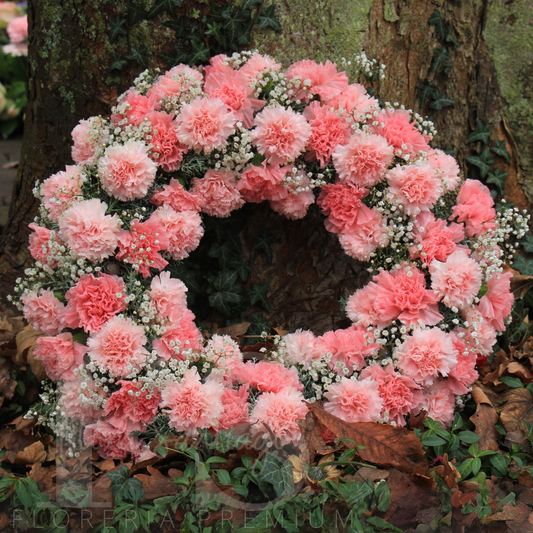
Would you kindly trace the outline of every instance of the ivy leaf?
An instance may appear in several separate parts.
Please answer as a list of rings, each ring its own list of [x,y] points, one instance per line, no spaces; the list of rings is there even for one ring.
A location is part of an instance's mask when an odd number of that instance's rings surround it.
[[[233,289],[229,291],[221,292],[217,292],[209,296],[209,302],[211,306],[218,310],[222,313],[227,316],[231,316],[232,314],[231,306],[234,304],[239,304],[242,300],[242,295],[238,293],[239,287],[233,287]]]
[[[477,129],[468,136],[467,141],[469,143],[481,141],[487,145],[491,136],[488,124],[484,124],[481,120],[477,120]]]
[[[450,28],[446,36],[446,42],[450,43],[457,47],[459,47],[459,43],[457,41],[454,36],[451,28]]]
[[[271,454],[267,454],[263,461],[263,467],[259,475],[261,480],[272,485],[278,498],[283,495],[288,496],[294,488],[294,484],[292,472],[293,470],[292,463],[288,460],[283,460]]]
[[[431,99],[436,91],[438,91],[435,85],[434,81],[428,81],[427,79],[420,82],[417,87],[419,97],[422,108],[430,98]]]
[[[166,11],[171,17],[176,18],[176,8],[182,6],[182,0],[155,0],[155,1],[147,16],[148,19],[153,19],[158,15]]]
[[[266,311],[269,312],[272,310],[268,301],[267,294],[269,285],[269,281],[262,284],[254,283],[248,295],[251,303],[253,305],[259,302]]]
[[[444,108],[455,104],[455,101],[445,94],[437,90],[434,92],[433,97],[434,99],[430,105],[430,109],[440,110]]]
[[[186,18],[187,17],[183,17],[183,16],[176,20],[170,20],[163,22],[163,25],[171,29],[175,32],[176,39],[181,39],[185,38],[190,35],[191,30],[196,29],[196,25],[191,27],[189,23]]]
[[[228,37],[227,37],[230,44],[237,43],[242,34],[246,31],[245,29],[251,18],[249,10],[244,11],[240,9],[229,7],[222,12],[222,18],[225,19],[223,28]]]
[[[238,275],[236,271],[224,270],[219,272],[215,279],[214,284],[215,288],[219,291],[228,291],[234,288],[236,282],[238,278]]]
[[[164,52],[158,53],[158,57],[166,63],[170,68],[186,61],[187,55],[184,51],[180,46],[176,45],[171,52],[165,53]]]
[[[243,4],[242,5],[242,9],[245,10],[249,9],[254,5],[258,4],[262,5],[264,0],[244,0]]]
[[[244,264],[240,258],[233,255],[228,264],[228,268],[237,272],[238,276],[242,281],[246,281],[249,275],[253,270],[253,269],[250,265]]]
[[[436,8],[432,16],[428,19],[428,23],[435,26],[438,35],[441,40],[445,40],[448,34],[448,30],[445,22],[444,22],[440,13]]]
[[[504,158],[509,165],[510,161],[510,155],[506,147],[506,145],[505,141],[501,140],[496,140],[495,142],[495,146],[491,147],[491,151],[496,154]]]
[[[137,24],[139,22],[146,19],[148,14],[146,9],[144,5],[136,2],[135,2],[128,5],[127,18],[127,23],[130,28]]]
[[[264,28],[271,27],[275,32],[280,32],[282,28],[279,19],[275,15],[275,6],[273,1],[267,8],[263,8],[259,16],[259,28]]]
[[[146,55],[148,50],[147,46],[132,46],[131,52],[127,59],[133,60],[136,62],[144,69],[148,68],[148,63]]]
[[[434,49],[433,56],[433,60],[432,64],[431,71],[436,73],[443,67],[446,71],[451,59],[451,57],[447,49],[442,46]]]
[[[118,38],[122,35],[126,36],[128,34],[126,24],[126,19],[118,17],[116,17],[109,20],[110,29],[108,37],[111,44],[112,43],[116,42]]]
[[[191,42],[192,47],[192,51],[188,58],[188,63],[191,65],[197,65],[207,61],[210,55],[210,49],[203,42],[198,39],[193,39]]]
[[[517,270],[523,275],[529,276],[533,275],[533,260],[527,261],[524,256],[519,256],[515,262],[513,263],[512,267]]]
[[[479,168],[482,179],[486,177],[490,170],[493,160],[488,149],[486,149],[479,155],[471,156],[467,157],[467,161],[473,165]]]
[[[496,168],[493,172],[489,172],[486,182],[492,184],[496,186],[498,190],[500,195],[503,196],[504,192],[505,180],[509,173]]]
[[[113,49],[112,54],[112,62],[110,67],[110,71],[117,70],[122,70],[125,66],[127,63],[127,59],[120,57]]]
[[[533,236],[532,236],[528,234],[524,237],[526,238],[526,242],[523,242],[522,245],[524,249],[527,253],[533,253]]]
[[[254,247],[255,249],[259,249],[264,251],[267,257],[268,263],[272,265],[273,255],[271,245],[271,243],[275,240],[275,236],[271,233],[264,229],[262,233],[258,237],[256,243]]]
[[[210,35],[214,37],[216,41],[220,44],[223,44],[224,40],[223,36],[221,32],[222,26],[222,24],[218,22],[214,23],[207,23],[207,28],[208,28],[205,32],[206,35]]]
[[[131,500],[135,502],[139,501],[145,494],[142,483],[141,481],[135,478],[130,478],[130,472],[127,466],[124,465],[118,469],[107,474],[111,482],[111,490],[114,496],[125,500]]]
[[[233,449],[237,449],[251,441],[245,436],[237,434],[233,429],[224,431],[220,431],[217,433],[216,440],[213,444],[212,447],[216,449],[218,452],[225,453]]]
[[[210,249],[207,256],[217,258],[219,262],[220,268],[225,269],[229,267],[231,261],[234,257],[235,253],[231,244],[229,241],[227,241],[221,244],[215,243]]]
[[[264,331],[268,332],[271,326],[266,319],[261,313],[254,313],[251,318],[251,322],[249,327],[247,331],[247,335],[254,336],[260,336]]]

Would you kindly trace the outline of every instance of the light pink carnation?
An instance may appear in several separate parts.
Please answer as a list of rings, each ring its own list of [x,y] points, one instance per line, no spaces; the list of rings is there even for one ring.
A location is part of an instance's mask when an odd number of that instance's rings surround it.
[[[113,254],[118,242],[117,237],[120,230],[120,219],[115,215],[105,215],[108,205],[95,198],[88,200],[77,202],[65,212],[59,220],[60,238],[75,252],[76,256],[94,261],[101,261]]]
[[[322,355],[317,344],[317,339],[311,331],[303,331],[299,329],[294,333],[288,334],[283,337],[285,345],[285,361],[293,365],[302,364],[306,369],[311,365],[313,361],[320,359]]]
[[[300,77],[301,87],[306,86],[307,89],[300,88],[292,97],[293,100],[299,100],[305,103],[309,101],[309,96],[316,95],[320,96],[321,100],[326,101],[338,95],[348,87],[348,78],[345,72],[337,72],[336,64],[328,60],[325,64],[310,60],[302,60],[291,65],[286,72],[287,79],[291,80],[296,77]],[[304,85],[305,79],[311,82],[310,86]]]
[[[318,198],[317,203],[328,218],[324,221],[327,230],[334,233],[339,233],[355,229],[357,225],[363,224],[374,218],[373,211],[361,201],[368,193],[367,189],[356,187],[358,186],[341,183],[324,185]]]
[[[482,356],[487,356],[492,353],[493,347],[496,343],[497,339],[496,331],[489,321],[484,319],[477,309],[469,309],[465,312],[463,311],[464,318],[468,323],[467,329],[459,328],[455,330],[459,333],[464,333],[464,339],[468,347],[473,351],[477,352]]]
[[[331,157],[335,150],[340,145],[344,145],[350,141],[350,125],[342,118],[337,114],[332,112],[328,106],[321,106],[318,102],[314,101],[304,109],[303,115],[307,120],[312,129],[311,137],[309,139],[305,156],[306,161],[314,161],[318,160],[322,168],[326,167],[330,161]]]
[[[119,421],[113,420],[112,422],[100,419],[96,422],[85,427],[83,437],[85,446],[93,446],[98,447],[98,453],[103,458],[124,458],[130,455],[134,457],[140,456],[144,444],[139,439],[130,435],[131,432],[137,430],[135,425],[131,424],[124,424],[114,425]]]
[[[217,368],[222,369],[228,369],[231,371],[242,363],[243,357],[238,344],[230,336],[214,334],[207,343],[203,351],[209,359],[213,360]]]
[[[95,422],[101,416],[102,410],[94,406],[94,402],[91,401],[92,395],[97,397],[105,395],[102,389],[97,389],[95,382],[92,379],[84,380],[84,388],[81,387],[81,381],[79,377],[73,380],[65,382],[60,388],[59,404],[65,411],[67,417],[78,420],[84,425]]]
[[[136,266],[143,277],[150,277],[150,268],[161,270],[169,263],[160,255],[160,251],[168,249],[169,245],[169,235],[165,227],[157,217],[152,216],[146,221],[141,223],[137,220],[132,221],[129,230],[122,230],[118,236],[119,251],[116,255],[116,259]]]
[[[379,386],[377,382],[372,379],[356,380],[342,378],[341,382],[329,385],[328,390],[324,395],[328,401],[323,406],[324,410],[346,422],[352,423],[359,422],[375,422],[379,421],[383,407],[383,400],[379,394]]]
[[[98,154],[100,150],[99,142],[92,130],[95,125],[96,118],[93,117],[86,120],[81,120],[75,128],[73,129],[71,134],[73,141],[72,154],[71,152],[72,158],[76,164],[89,166],[95,164],[98,158]]]
[[[388,166],[392,163],[393,157],[393,147],[387,144],[387,142],[382,136],[361,132],[353,134],[348,144],[337,146],[333,154],[333,158],[334,164],[341,182],[354,184],[360,187],[370,187],[376,184],[383,179],[387,171]]]
[[[9,23],[7,27],[7,32],[11,43],[17,44],[27,40],[28,36],[28,22],[27,15],[22,16],[14,18]]]
[[[187,306],[187,300],[186,293],[188,289],[182,281],[175,278],[171,278],[170,272],[161,272],[160,276],[153,276],[151,283],[151,289],[148,293],[151,303],[157,311],[159,316],[163,318],[167,318],[172,322],[176,322],[183,314],[181,310]]]
[[[458,222],[464,222],[466,227],[466,232],[469,237],[484,235],[490,229],[495,228],[496,213],[494,209],[494,202],[487,187],[480,182],[476,180],[467,179],[461,186],[457,198],[457,204],[453,208],[450,220],[457,219]]]
[[[351,116],[357,121],[364,121],[367,114],[372,114],[374,111],[379,109],[378,101],[374,98],[368,95],[364,86],[356,83],[350,85],[339,94],[327,100],[328,107],[333,107],[336,111],[343,110],[343,115],[346,113]]]
[[[203,79],[202,73],[184,64],[179,64],[168,71],[157,80],[147,93],[148,98],[152,98],[156,101],[160,101],[164,96],[173,97],[178,97],[190,90],[194,86],[201,86]]]
[[[103,156],[98,163],[98,169],[103,189],[110,195],[123,201],[127,201],[142,198],[147,194],[148,189],[155,179],[157,169],[157,165],[148,155],[149,150],[147,145],[140,141],[129,140],[123,145],[113,145],[107,148]]]
[[[136,126],[140,124],[146,115],[151,111],[159,109],[155,95],[146,96],[142,95],[135,90],[130,89],[121,100],[111,117],[112,122],[115,123],[126,121],[126,125],[132,125]]]
[[[228,111],[224,102],[217,98],[202,98],[198,97],[189,104],[184,104],[176,120],[178,124],[178,138],[182,143],[198,152],[202,151],[209,153],[215,149],[223,149],[227,144],[227,138],[233,133],[236,120],[235,113]]]
[[[249,417],[248,408],[251,404],[247,401],[249,396],[247,386],[241,386],[238,390],[230,389],[224,391],[221,398],[222,404],[224,409],[216,426],[214,429],[218,431],[230,430],[239,424],[249,423]]]
[[[201,349],[201,334],[194,322],[194,315],[188,308],[176,308],[171,318],[173,322],[172,326],[167,328],[163,336],[153,341],[153,348],[158,354],[162,358],[166,360],[173,359],[185,359],[183,352],[192,350],[198,353]]]
[[[259,203],[265,200],[281,200],[287,196],[287,190],[281,185],[289,167],[281,167],[278,165],[268,165],[264,161],[261,166],[251,165],[241,174],[239,180],[236,185],[237,189],[246,202]]]
[[[175,171],[179,168],[184,155],[189,148],[179,142],[177,136],[176,123],[173,116],[163,112],[154,111],[147,114],[145,118],[151,123],[150,140],[146,139],[146,143],[154,145],[150,152],[150,156],[164,171],[171,172]]]
[[[260,72],[269,71],[279,71],[281,68],[281,64],[276,62],[274,59],[266,55],[255,53],[248,60],[239,70],[247,79],[250,82],[255,80]]]
[[[43,197],[43,203],[49,213],[50,220],[57,221],[62,214],[74,203],[82,199],[82,195],[81,186],[84,180],[81,173],[81,167],[77,166],[66,166],[66,170],[57,173],[51,176],[43,182],[40,192]]]
[[[34,350],[34,356],[42,361],[49,378],[55,381],[60,379],[69,381],[77,378],[73,371],[84,363],[83,357],[87,351],[86,346],[73,341],[72,333],[63,333],[53,337],[41,337],[37,338]]]
[[[215,380],[208,380],[203,385],[195,367],[186,371],[181,382],[169,382],[162,392],[162,398],[161,407],[168,408],[163,411],[170,416],[170,426],[179,432],[183,432],[190,437],[198,436],[198,429],[215,427],[218,423],[223,412],[222,396],[224,392],[223,384]]]
[[[422,211],[428,211],[433,208],[442,193],[442,183],[432,166],[428,163],[422,163],[403,166],[398,165],[389,171],[386,176],[389,186],[388,199],[399,204],[408,215],[416,215]]]
[[[295,159],[303,152],[312,133],[311,127],[303,116],[290,109],[286,109],[278,105],[266,108],[257,115],[254,122],[256,126],[250,133],[251,138],[260,153],[265,156],[268,163],[277,164],[285,164]]]
[[[120,277],[103,273],[100,273],[97,278],[92,274],[83,275],[75,285],[66,293],[65,297],[68,301],[64,318],[66,327],[74,329],[81,327],[88,333],[98,332],[109,319],[126,309],[127,305],[125,301],[126,291],[125,283]]]
[[[338,234],[339,241],[346,254],[353,258],[361,261],[365,261],[369,259],[369,254],[378,248],[382,248],[388,245],[390,241],[389,234],[389,229],[386,224],[386,221],[383,217],[380,212],[372,208],[372,217],[364,222],[356,225],[350,229],[346,229]]]
[[[305,405],[302,393],[292,387],[286,387],[277,393],[271,392],[267,392],[260,395],[257,400],[249,419],[255,424],[252,428],[253,435],[264,433],[268,434],[267,426],[280,441],[282,446],[289,444],[297,445],[301,437],[301,431],[297,421],[305,419],[308,409]]]
[[[232,172],[226,171],[218,171],[210,169],[201,180],[197,178],[193,179],[191,192],[205,199],[201,211],[211,216],[222,218],[227,217],[235,210],[240,208],[245,203],[235,185],[235,176]]]
[[[405,375],[420,384],[426,386],[431,385],[439,376],[447,376],[451,370],[456,366],[458,353],[454,346],[450,335],[437,328],[429,329],[415,329],[412,333],[395,351],[399,370]]]
[[[53,239],[51,230],[41,227],[34,223],[29,224],[29,228],[33,230],[29,237],[29,250],[33,258],[52,268],[57,267],[57,261],[50,259],[51,250],[50,243],[55,242],[58,246],[63,245],[62,241],[57,237],[55,231]]]
[[[446,191],[454,191],[458,184],[459,184],[460,178],[459,174],[460,170],[456,160],[450,155],[446,154],[440,150],[434,150],[427,158],[428,162],[432,165],[440,179],[444,182],[444,187]]]
[[[178,212],[189,211],[200,211],[204,201],[201,197],[188,191],[186,191],[179,181],[173,178],[172,178],[169,185],[163,185],[163,189],[155,192],[150,199],[151,203],[157,206],[169,205],[173,209]]]
[[[384,368],[379,364],[372,364],[364,369],[358,378],[362,380],[369,378],[377,382],[379,394],[383,402],[382,413],[388,412],[389,420],[400,426],[406,426],[405,416],[413,410],[420,406],[423,401],[423,393],[419,385],[409,378],[396,372],[392,364]]]
[[[455,332],[450,333],[455,348],[458,352],[457,363],[450,372],[448,382],[450,386],[455,394],[467,394],[469,385],[470,386],[478,379],[479,375],[475,368],[477,360],[477,356],[476,352],[469,350],[463,338],[459,337]]]
[[[492,327],[499,331],[505,331],[505,326],[503,321],[511,313],[514,297],[511,291],[511,287],[510,283],[512,276],[512,272],[505,272],[503,273],[494,273],[486,283],[488,287],[488,292],[481,298],[477,309],[481,315],[485,318]]]
[[[87,340],[88,352],[90,359],[98,364],[115,377],[125,377],[135,368],[143,368],[148,353],[144,346],[147,342],[143,326],[137,325],[129,318],[122,318],[115,316],[104,325],[99,332],[90,336]]]
[[[272,392],[276,393],[287,387],[291,387],[298,390],[303,390],[303,385],[300,383],[296,367],[286,368],[283,364],[275,362],[261,361],[254,363],[250,361],[233,368],[232,375],[233,379],[239,383],[248,384],[252,387],[264,392]]]
[[[48,289],[42,289],[39,296],[35,290],[22,295],[21,300],[24,306],[23,311],[24,318],[33,325],[34,329],[48,335],[56,335],[61,332],[64,326],[64,316],[65,308],[63,304],[57,299],[52,291]]]
[[[442,423],[448,427],[453,420],[455,408],[455,395],[446,379],[439,379],[431,386],[424,388],[424,401],[421,408],[427,411],[427,416]]]
[[[435,258],[428,268],[431,274],[431,283],[433,291],[444,304],[449,307],[456,307],[460,309],[470,306],[481,288],[483,273],[477,262],[469,257],[462,249],[454,252],[442,263]]]
[[[289,188],[285,197],[278,200],[271,200],[270,203],[271,208],[276,212],[283,215],[292,220],[297,220],[305,217],[309,206],[315,202],[315,198],[312,190],[308,189],[296,194]],[[301,187],[307,187],[309,183],[308,179],[301,183]]]
[[[433,260],[444,261],[454,252],[459,248],[468,250],[467,246],[459,246],[456,244],[465,239],[464,225],[452,223],[447,226],[446,221],[437,218],[430,212],[422,212],[417,217],[414,223],[413,235],[415,243],[409,250],[412,258],[418,258],[427,265],[430,265]],[[417,248],[420,243],[422,249]]]
[[[175,260],[182,260],[189,256],[189,253],[197,248],[204,233],[201,216],[195,211],[189,211],[177,212],[168,205],[164,205],[154,212],[150,219],[156,221],[166,233],[168,237],[168,242],[166,249]]]
[[[413,156],[418,156],[421,151],[426,152],[431,149],[427,142],[429,138],[421,133],[415,126],[415,122],[411,122],[410,112],[406,110],[397,109],[393,111],[387,110],[381,112],[374,120],[378,121],[378,125],[370,128],[372,131],[384,137],[388,143],[394,146],[396,152],[403,153],[407,153]]]
[[[206,77],[210,76],[212,73],[217,72],[224,71],[228,68],[232,68],[228,64],[228,56],[224,54],[219,54],[214,56],[209,59],[209,65],[203,67]]]

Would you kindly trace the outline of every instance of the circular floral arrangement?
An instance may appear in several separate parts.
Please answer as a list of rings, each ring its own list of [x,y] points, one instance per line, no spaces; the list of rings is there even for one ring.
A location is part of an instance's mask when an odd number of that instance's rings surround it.
[[[30,249],[36,263],[17,284],[15,301],[41,336],[34,351],[57,386],[42,396],[49,407],[45,418],[57,434],[74,442],[81,426],[85,445],[98,446],[102,457],[132,455],[138,459],[150,453],[138,435],[157,417],[167,417],[170,428],[194,438],[200,429],[225,430],[248,424],[252,435],[274,433],[283,445],[297,445],[301,435],[297,421],[306,417],[306,402],[322,401],[325,410],[348,422],[370,421],[406,425],[406,416],[426,410],[430,416],[447,424],[478,375],[474,367],[491,353],[498,332],[503,331],[511,313],[510,275],[502,267],[514,250],[527,225],[527,218],[514,209],[496,208],[488,189],[478,181],[461,178],[454,158],[428,145],[434,133],[432,123],[396,104],[383,106],[331,62],[299,61],[285,71],[272,59],[252,52],[212,58],[208,67],[194,69],[182,64],[157,77],[144,72],[120,99],[110,118],[92,117],[73,129],[72,165],[35,187],[42,202],[40,214],[31,226]],[[197,247],[203,234],[202,214],[225,218],[248,202],[266,202],[289,219],[301,219],[315,200],[323,212],[327,230],[336,234],[346,254],[367,264],[372,280],[348,299],[345,310],[353,326],[316,336],[310,331],[298,331],[276,338],[261,360],[244,361],[239,345],[230,337],[218,335],[203,339],[186,304],[186,284],[170,275],[171,267]]]

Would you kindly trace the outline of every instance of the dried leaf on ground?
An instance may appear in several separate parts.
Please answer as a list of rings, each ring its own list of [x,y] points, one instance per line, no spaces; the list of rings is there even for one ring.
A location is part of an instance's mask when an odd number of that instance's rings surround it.
[[[41,463],[46,460],[46,452],[43,444],[40,440],[32,444],[21,451],[17,453],[15,458],[14,463],[20,465],[32,465],[35,463]]]
[[[518,502],[515,506],[511,504],[505,504],[501,512],[492,515],[485,520],[488,521],[510,521],[514,522],[518,524],[522,524],[527,521],[532,510],[527,505],[522,502]]]
[[[33,350],[36,344],[36,339],[43,335],[43,334],[34,330],[32,325],[27,325],[21,332],[17,334],[16,340],[17,344],[17,354],[15,360],[16,363],[20,365],[29,365],[36,378],[40,381],[46,379],[47,376],[41,361],[36,359],[33,354]]]
[[[516,299],[522,299],[525,295],[533,285],[533,276],[523,275],[519,274],[515,274],[511,280],[511,291],[514,295]]]
[[[321,422],[339,438],[344,438],[354,440],[357,446],[364,446],[364,449],[358,449],[358,454],[363,460],[387,467],[393,467],[407,473],[427,474],[428,470],[427,462],[423,448],[419,438],[414,433],[402,428],[376,423],[347,423],[327,412],[315,404],[307,404],[309,408]]]
[[[177,486],[172,483],[172,479],[166,476],[156,469],[148,465],[147,470],[150,474],[137,474],[133,476],[142,482],[145,493],[145,497],[148,499],[154,499],[160,497],[176,494],[177,490]]]
[[[523,433],[527,434],[527,429],[524,423],[533,424],[533,398],[527,389],[521,388],[507,390],[502,396],[502,399],[505,403],[500,414],[500,418],[504,427],[507,432],[519,431]]]
[[[16,380],[11,378],[11,374],[12,362],[9,360],[3,360],[0,365],[0,395],[7,399],[11,399],[14,395],[17,384]]]
[[[239,322],[241,323],[231,325],[226,327],[218,328],[214,329],[214,333],[221,335],[228,335],[232,337],[238,337],[244,335],[250,326],[250,322]]]
[[[478,383],[475,383],[472,392],[472,397],[477,405],[476,412],[469,418],[475,424],[475,433],[481,437],[478,443],[479,448],[483,450],[489,450],[498,451],[499,447],[498,440],[500,436],[495,426],[499,418],[497,413],[489,396],[494,396],[491,390]]]
[[[55,480],[56,476],[55,465],[44,467],[43,468],[42,463],[34,463],[28,476],[28,477],[37,482],[41,491],[45,492],[52,500],[55,495],[57,487]]]
[[[453,463],[449,462],[448,458],[448,454],[444,454],[442,460],[442,464],[432,469],[432,471],[442,479],[444,480],[447,486],[450,490],[457,489],[458,485],[458,480],[461,476],[459,472]]]
[[[325,442],[321,434],[321,425],[314,414],[311,411],[307,413],[305,420],[297,420],[298,424],[301,430],[302,436],[299,447],[300,451],[300,457],[305,464],[311,464],[314,460],[317,450],[325,447]]]

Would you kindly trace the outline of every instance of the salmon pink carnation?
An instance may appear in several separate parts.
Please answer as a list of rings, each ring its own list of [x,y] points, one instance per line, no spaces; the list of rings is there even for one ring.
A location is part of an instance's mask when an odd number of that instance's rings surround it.
[[[203,80],[202,74],[197,70],[183,64],[179,64],[174,67],[161,76],[147,92],[147,96],[158,102],[165,96],[172,98],[181,96],[194,87],[201,87]]]
[[[457,204],[452,209],[451,221],[457,218],[457,222],[464,222],[466,227],[466,232],[469,237],[473,237],[483,235],[490,229],[495,228],[496,213],[494,209],[494,202],[490,194],[488,187],[476,180],[467,179],[461,186],[457,198]]]
[[[108,420],[98,419],[96,423],[85,426],[83,437],[85,446],[91,446],[98,447],[98,452],[101,457],[105,459],[110,458],[124,458],[130,455],[136,457],[140,456],[143,445],[142,441],[130,435],[131,432],[137,430],[135,425],[131,424],[119,424],[117,428],[117,420],[110,421]]]
[[[302,393],[292,387],[286,387],[278,392],[265,392],[258,397],[253,410],[250,415],[250,419],[253,424],[252,431],[254,435],[263,434],[268,434],[267,428],[271,430],[279,440],[282,446],[289,444],[298,445],[301,437],[301,431],[297,421],[305,419],[308,409],[305,405]]]
[[[311,331],[303,331],[299,329],[294,333],[285,335],[283,339],[285,344],[284,360],[292,365],[302,364],[304,368],[309,368],[314,361],[320,359],[322,355],[318,347],[317,339]]]
[[[283,215],[292,220],[297,220],[303,218],[307,213],[308,207],[316,201],[312,190],[308,189],[296,194],[289,189],[286,196],[278,200],[271,200],[270,203],[271,208],[276,212]],[[303,188],[308,186],[308,180],[302,184]]]
[[[458,352],[454,346],[451,336],[436,327],[429,329],[415,329],[410,336],[393,352],[397,358],[397,366],[402,373],[419,384],[429,387],[439,376],[447,376],[457,363]]]
[[[92,274],[83,275],[79,280],[64,296],[68,301],[64,316],[65,325],[71,329],[82,328],[88,333],[98,332],[109,319],[126,309],[127,305],[125,301],[126,287],[121,277],[100,273],[97,278]]]
[[[378,101],[374,98],[369,96],[364,86],[359,83],[351,84],[337,95],[327,100],[327,105],[342,113],[342,115],[347,114],[353,117],[355,121],[363,121],[368,113],[372,113],[379,108]]]
[[[185,359],[185,355],[182,352],[191,350],[199,352],[201,349],[201,334],[194,322],[194,315],[188,308],[178,308],[173,311],[172,316],[166,318],[172,319],[172,326],[168,327],[162,337],[158,338],[153,341],[153,349],[157,351],[158,355],[165,360],[176,359]]]
[[[232,172],[224,171],[209,170],[202,179],[194,178],[191,192],[200,196],[204,199],[204,203],[201,211],[211,216],[222,218],[228,217],[232,211],[240,208],[245,202],[238,191],[235,185],[235,176]]]
[[[81,120],[78,124],[72,131],[71,135],[73,140],[73,145],[71,154],[74,161],[77,165],[83,165],[90,166],[96,163],[101,151],[101,140],[95,130],[98,120],[95,116],[85,120]]]
[[[127,201],[142,198],[146,195],[156,176],[157,164],[150,159],[148,146],[139,141],[129,140],[123,145],[113,145],[107,148],[98,164],[98,169],[103,189],[110,195],[123,201]]]
[[[329,163],[332,155],[338,146],[346,144],[350,139],[350,125],[343,119],[331,111],[328,106],[322,106],[318,102],[314,101],[304,110],[303,115],[307,120],[312,129],[311,137],[309,139],[305,156],[306,161],[314,161],[318,160],[322,168],[326,167]]]
[[[334,166],[338,173],[339,181],[356,185],[360,187],[370,187],[376,184],[383,179],[393,159],[393,147],[387,144],[387,142],[382,136],[360,132],[352,135],[348,143],[344,146],[339,144],[333,153]]]
[[[376,422],[380,420],[383,407],[383,400],[379,394],[379,386],[377,382],[372,379],[356,380],[342,378],[341,382],[329,385],[328,390],[324,395],[328,401],[323,406],[324,410],[346,422],[352,423],[359,422]]]
[[[65,307],[56,297],[52,291],[48,289],[42,289],[39,296],[36,290],[22,294],[21,300],[23,304],[23,314],[26,321],[32,323],[34,330],[39,331],[47,335],[57,335],[64,328],[64,319]]]
[[[118,234],[120,230],[120,218],[115,215],[106,215],[107,205],[98,199],[95,198],[74,203],[59,219],[59,236],[74,252],[77,257],[88,259],[92,261],[100,261],[112,255],[118,244]]]
[[[311,127],[303,116],[290,109],[286,109],[278,105],[266,108],[257,115],[254,122],[256,126],[250,133],[251,138],[259,153],[265,156],[268,163],[277,164],[285,164],[295,159],[303,152],[312,133]]]
[[[74,374],[74,370],[84,363],[83,357],[87,351],[87,347],[79,343],[73,341],[72,333],[62,333],[53,337],[41,337],[37,338],[34,350],[34,356],[41,361],[49,378],[53,380],[63,380],[70,381],[76,379],[76,374]]]
[[[455,404],[455,396],[453,391],[450,386],[448,381],[444,379],[439,379],[431,386],[424,389],[424,401],[421,408],[427,412],[427,416],[442,423],[449,427],[454,418]]]
[[[444,187],[446,191],[451,191],[455,190],[460,180],[460,175],[459,177],[460,170],[456,160],[450,155],[446,154],[440,150],[434,150],[428,157],[428,161],[433,167],[436,170],[439,177],[444,183]]]
[[[262,392],[279,392],[286,387],[291,387],[297,390],[303,390],[303,385],[300,383],[296,367],[286,368],[283,364],[275,362],[261,361],[254,363],[250,361],[237,366],[233,369],[232,374],[233,379],[238,382],[244,384],[248,384]]]
[[[67,166],[65,171],[61,171],[51,176],[43,182],[40,192],[43,197],[43,204],[48,211],[50,220],[56,222],[63,213],[74,203],[82,199],[82,194],[81,187],[84,180],[81,171],[81,167],[77,166]]]
[[[114,377],[125,377],[130,374],[133,368],[139,369],[143,367],[148,353],[144,346],[147,342],[143,326],[137,325],[129,318],[123,318],[116,316],[107,321],[98,333],[93,334],[87,339],[88,353],[91,360],[95,362]]]
[[[227,138],[233,133],[236,121],[235,114],[227,110],[226,104],[217,98],[202,98],[198,97],[189,104],[184,104],[176,120],[178,124],[178,138],[182,143],[198,152],[202,151],[209,153],[215,149],[219,150],[227,146]]]
[[[266,55],[262,55],[258,53],[254,53],[248,60],[239,70],[246,77],[249,82],[253,81],[258,78],[258,74],[267,71],[279,71],[281,68],[281,64],[276,62],[274,59]]]
[[[479,375],[475,368],[477,361],[477,354],[472,351],[467,351],[467,355],[463,355],[462,349],[464,350],[466,346],[462,340],[453,333],[452,333],[454,344],[459,353],[456,366],[450,371],[449,376],[448,383],[455,394],[463,395],[469,393],[468,388],[478,379]]]
[[[222,399],[224,391],[223,385],[215,380],[208,380],[203,385],[195,367],[186,371],[181,382],[169,382],[163,390],[161,406],[170,419],[169,423],[177,432],[182,432],[191,437],[198,436],[198,429],[216,427],[224,410]]]
[[[168,205],[177,212],[190,211],[200,211],[204,201],[201,197],[188,191],[186,191],[179,181],[172,178],[169,184],[163,186],[163,189],[155,192],[150,199],[151,203],[160,207],[164,205]]]
[[[218,423],[214,429],[217,431],[229,430],[240,424],[249,423],[249,417],[248,408],[251,404],[247,401],[249,396],[247,386],[241,386],[238,390],[230,389],[224,390],[221,399],[224,410],[219,419]]]
[[[265,200],[281,200],[287,196],[287,191],[282,184],[287,171],[287,167],[281,167],[278,165],[268,165],[264,161],[261,166],[251,165],[241,174],[239,180],[236,185],[237,189],[246,202],[259,203]]]
[[[29,251],[33,258],[54,269],[57,265],[57,261],[50,259],[51,255],[51,243],[55,243],[59,246],[63,245],[62,241],[56,236],[56,232],[54,231],[52,236],[52,231],[46,228],[39,226],[34,223],[29,224],[29,228],[33,230],[29,237]]]
[[[472,259],[462,250],[454,251],[443,263],[434,258],[429,267],[432,289],[439,299],[448,307],[456,307],[460,309],[470,306],[477,295],[481,287],[483,275],[481,268],[476,261]]]
[[[129,90],[124,95],[120,101],[119,105],[114,110],[114,112],[111,116],[111,121],[116,124],[121,123],[124,125],[131,125],[136,126],[140,125],[143,120],[148,113],[159,108],[155,95],[146,96],[142,95],[136,90]]]
[[[84,425],[90,424],[94,422],[98,419],[102,412],[100,408],[94,406],[94,403],[90,401],[91,394],[98,396],[104,394],[102,390],[97,391],[96,383],[91,379],[85,381],[82,388],[80,377],[71,381],[67,381],[61,385],[60,390],[59,404],[64,410],[67,417],[78,420]]]
[[[470,308],[463,311],[463,315],[468,324],[467,329],[457,328],[457,333],[464,333],[464,339],[469,349],[478,353],[482,356],[487,356],[491,354],[496,343],[497,339],[496,331],[489,321],[484,319],[477,309]]]
[[[211,360],[213,360],[217,368],[222,369],[228,369],[231,371],[242,363],[243,357],[238,345],[232,338],[227,335],[222,335],[214,334],[209,340],[204,348],[203,353],[208,355]]]
[[[182,316],[182,309],[187,307],[187,298],[186,294],[188,289],[182,281],[175,278],[171,278],[170,272],[161,272],[160,276],[153,276],[151,283],[151,289],[148,293],[151,303],[156,309],[160,317],[168,317],[172,323]]]
[[[428,211],[433,208],[442,193],[442,183],[432,166],[428,163],[415,164],[403,166],[397,165],[387,173],[386,177],[389,185],[388,199],[392,202],[401,205],[404,211],[409,215],[416,215],[422,211]]]
[[[494,329],[501,331],[505,331],[505,326],[503,320],[508,317],[511,312],[514,299],[510,283],[512,276],[511,272],[506,272],[502,273],[493,273],[486,283],[488,290],[484,296],[480,300],[477,310]]]

